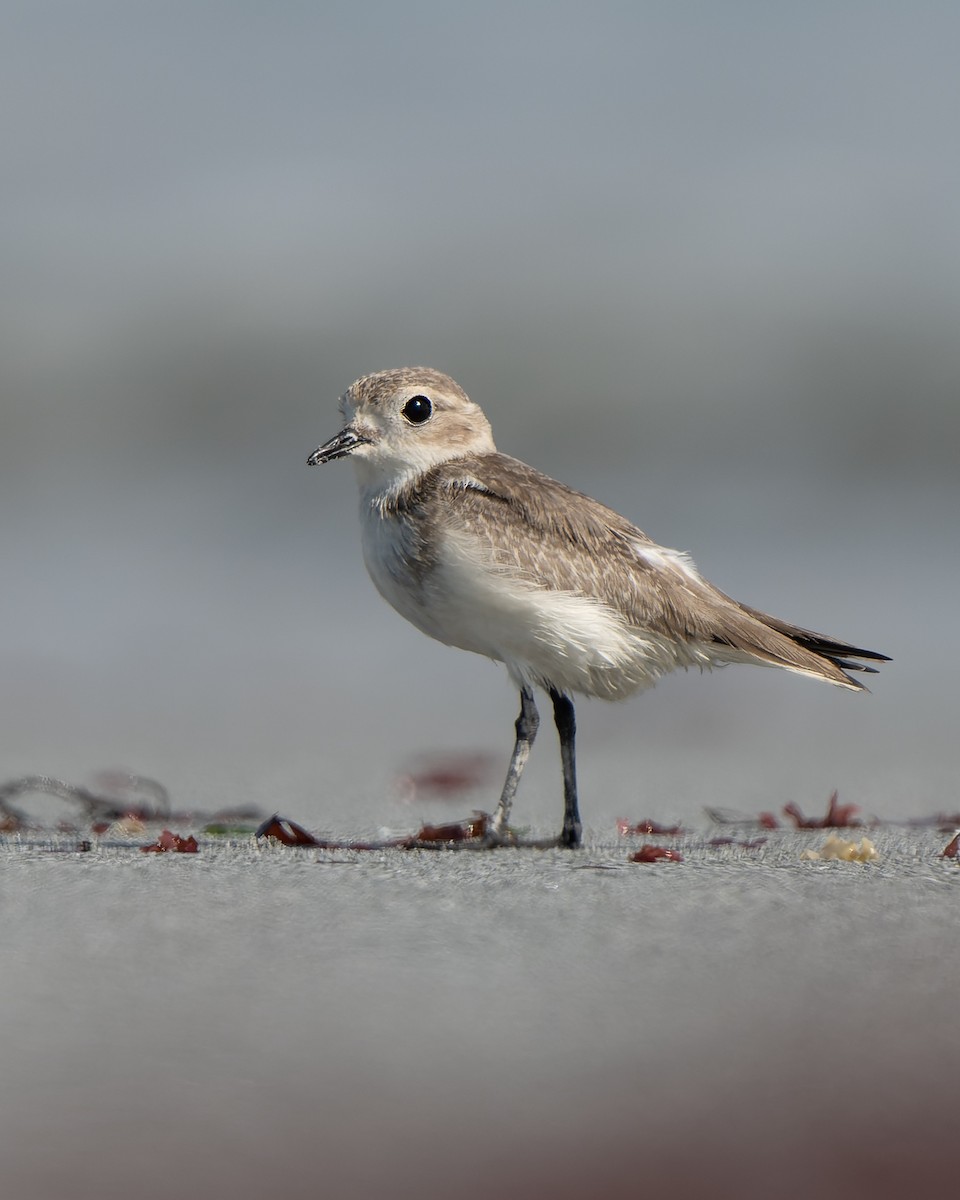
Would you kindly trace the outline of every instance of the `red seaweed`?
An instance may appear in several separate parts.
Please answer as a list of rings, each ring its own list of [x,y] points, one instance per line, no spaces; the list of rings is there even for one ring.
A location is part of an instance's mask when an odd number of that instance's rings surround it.
[[[639,850],[629,856],[628,861],[639,863],[652,863],[661,860],[665,861],[682,862],[683,858],[679,852],[673,849],[655,846],[651,844],[644,844]]]
[[[958,832],[947,845],[939,857],[946,858],[956,859],[960,850],[960,832]]]
[[[633,825],[624,818],[618,818],[617,823],[618,832],[621,836],[638,835],[681,836],[685,832],[679,824],[671,825],[664,825],[650,819],[643,819]]]
[[[471,818],[458,822],[435,825],[424,825],[411,840],[415,844],[419,842],[460,842],[481,839],[486,835],[489,818],[486,813],[478,812]]]
[[[325,845],[298,824],[287,818],[282,818],[277,814],[273,814],[257,828],[255,835],[258,839],[264,837],[270,838],[288,846],[308,846],[317,847]]]
[[[851,804],[842,805],[838,803],[838,792],[834,790],[829,799],[827,812],[823,818],[807,818],[794,802],[784,806],[784,813],[790,817],[798,829],[840,828],[858,826],[863,823],[853,817],[859,810],[859,806]]]
[[[185,838],[168,830],[163,830],[155,842],[141,847],[141,852],[148,853],[163,853],[168,852],[196,854],[199,850],[198,844],[195,838],[191,835]]]
[[[374,851],[386,849],[431,849],[454,843],[482,843],[487,831],[489,816],[478,811],[474,816],[461,821],[435,825],[425,824],[416,833],[377,841],[363,841],[344,839],[319,839],[289,819],[274,814],[257,829],[256,836],[275,840],[289,846],[302,846],[338,850]]]

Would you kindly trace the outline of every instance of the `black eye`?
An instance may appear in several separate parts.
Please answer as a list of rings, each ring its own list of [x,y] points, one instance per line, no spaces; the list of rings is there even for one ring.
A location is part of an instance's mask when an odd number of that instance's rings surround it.
[[[431,417],[433,409],[432,403],[426,395],[416,395],[409,399],[402,408],[402,415],[413,425],[423,424]]]

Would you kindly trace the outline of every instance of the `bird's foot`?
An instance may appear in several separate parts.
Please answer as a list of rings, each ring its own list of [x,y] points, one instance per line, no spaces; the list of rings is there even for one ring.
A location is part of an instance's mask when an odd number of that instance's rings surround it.
[[[483,836],[483,843],[486,848],[492,849],[504,847],[515,847],[518,843],[516,832],[506,825],[500,826],[494,821],[489,826]]]
[[[568,826],[565,824],[557,840],[558,846],[562,848],[574,849],[582,847],[582,828],[579,822],[574,825]]]

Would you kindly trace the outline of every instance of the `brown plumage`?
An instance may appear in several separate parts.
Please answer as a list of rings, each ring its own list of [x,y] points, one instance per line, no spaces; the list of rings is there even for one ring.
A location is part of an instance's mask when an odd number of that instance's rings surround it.
[[[492,561],[508,574],[541,589],[596,599],[620,614],[630,626],[699,645],[715,644],[718,658],[736,660],[721,647],[758,662],[806,672],[842,686],[863,690],[864,685],[846,671],[875,673],[876,668],[853,660],[888,661],[887,656],[821,635],[740,604],[695,573],[680,555],[667,560],[644,558],[642,547],[661,550],[646,534],[610,508],[508,456],[493,452],[463,455],[436,466],[391,500],[388,511],[420,528],[424,547],[417,559],[426,567],[437,533],[433,525],[465,531],[485,547]]]

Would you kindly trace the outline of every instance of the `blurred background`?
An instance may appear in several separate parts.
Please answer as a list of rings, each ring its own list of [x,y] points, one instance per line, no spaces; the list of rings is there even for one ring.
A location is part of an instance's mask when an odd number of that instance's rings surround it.
[[[500,447],[616,507],[661,543],[690,551],[707,578],[746,603],[894,657],[865,697],[762,670],[674,677],[628,704],[579,706],[581,797],[588,839],[614,841],[616,815],[697,822],[705,804],[823,812],[829,791],[887,819],[956,810],[959,759],[952,671],[960,494],[959,7],[937,3],[299,3],[6,1],[0,8],[0,706],[0,779],[41,772],[85,784],[110,767],[162,780],[178,809],[250,804],[344,836],[438,818],[396,780],[440,750],[494,756],[491,777],[444,820],[495,799],[512,740],[516,699],[501,667],[429,642],[382,603],[362,569],[351,467],[306,468],[307,455],[339,429],[337,397],[359,374],[422,363],[450,372],[489,415]],[[569,1148],[569,1112],[593,1114],[584,1136],[611,1155],[665,1144],[671,1153],[640,1168],[669,1176],[690,1145],[764,1146],[775,1176],[819,1144],[871,1126],[874,1174],[833,1175],[834,1195],[892,1176],[880,1151],[901,1144],[903,1179],[915,1180],[916,1141],[895,1141],[903,1103],[926,1134],[944,1114],[933,1080],[955,1080],[956,1040],[944,874],[834,876],[830,892],[798,869],[600,876],[544,861],[367,863],[351,875],[295,858],[205,853],[192,865],[85,855],[86,865],[24,853],[4,867],[4,1126],[15,1144],[19,1197],[90,1193],[129,1196],[129,1174],[169,1149],[212,1187],[231,1163],[230,1195],[261,1195],[297,1153],[348,1146],[360,1168],[437,1148],[458,1167],[493,1135],[557,1194],[594,1168]],[[559,756],[546,726],[518,798],[516,818],[545,831],[560,825]]]
[[[0,320],[2,773],[47,772],[79,780],[106,765],[160,777],[181,804],[215,807],[239,797],[322,823],[342,800],[361,825],[389,818],[383,789],[406,755],[446,746],[509,751],[516,700],[501,668],[430,643],[382,604],[362,570],[350,466],[307,470],[307,453],[338,429],[337,397],[358,374],[397,365],[425,363],[452,373],[488,413],[501,448],[614,505],[662,543],[689,550],[706,576],[745,602],[895,657],[868,699],[779,674],[732,670],[703,681],[680,677],[626,706],[581,705],[585,819],[607,821],[592,793],[628,809],[638,789],[622,770],[643,765],[645,809],[696,810],[707,799],[752,803],[840,790],[885,817],[944,803],[959,766],[940,630],[957,594],[960,276],[957,13],[940,4],[272,4],[4,4]],[[557,771],[552,748],[531,768],[530,813],[554,821]]]

